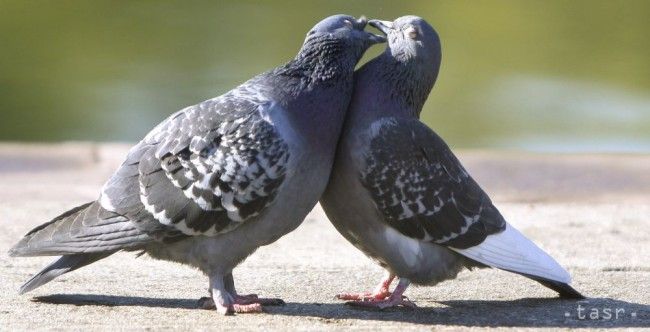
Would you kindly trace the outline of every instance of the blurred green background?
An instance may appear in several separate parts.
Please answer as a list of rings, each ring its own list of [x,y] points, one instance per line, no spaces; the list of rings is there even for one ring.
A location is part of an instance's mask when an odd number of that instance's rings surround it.
[[[498,148],[543,151],[650,152],[650,1],[589,1],[329,1],[325,2],[295,1],[52,1],[0,0],[0,141],[58,141],[65,140],[136,141],[171,112],[220,94],[253,76],[292,58],[310,27],[324,16],[339,13],[389,19],[410,13],[424,17],[439,31],[443,45],[443,63],[439,79],[423,112],[423,119],[456,148]],[[363,61],[379,53],[384,46],[372,48]]]

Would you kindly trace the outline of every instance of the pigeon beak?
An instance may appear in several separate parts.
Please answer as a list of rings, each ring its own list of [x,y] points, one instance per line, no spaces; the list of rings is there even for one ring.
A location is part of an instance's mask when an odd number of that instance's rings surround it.
[[[374,34],[367,32],[366,32],[368,36],[368,39],[371,44],[375,44],[382,43],[386,42],[386,38],[383,36]]]
[[[394,27],[393,22],[388,21],[376,20],[371,20],[370,19],[369,24],[379,30],[383,33],[387,35],[390,31],[394,29]]]
[[[386,42],[386,37],[378,35],[365,31],[364,31],[367,35],[368,41],[372,44],[377,44]],[[365,16],[361,16],[356,22],[358,27],[363,31],[363,30],[366,26],[368,24],[368,20]]]

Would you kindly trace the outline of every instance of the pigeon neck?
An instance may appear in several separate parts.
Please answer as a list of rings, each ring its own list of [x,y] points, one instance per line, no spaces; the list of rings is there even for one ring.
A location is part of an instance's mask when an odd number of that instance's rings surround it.
[[[422,70],[422,66],[413,62],[404,62],[396,59],[388,53],[385,53],[376,59],[378,60],[374,65],[379,77],[375,77],[379,82],[383,82],[385,90],[385,96],[393,101],[404,103],[409,106],[408,110],[410,116],[419,117],[421,111],[427,98],[435,83],[438,73],[438,67],[428,70]]]
[[[323,149],[335,149],[342,126],[346,108],[351,98],[352,90],[354,67],[359,58],[353,49],[343,41],[323,36],[314,36],[307,39],[297,56],[286,64],[276,69],[273,73],[277,80],[273,86],[274,92],[280,99],[284,101],[283,105],[287,111],[287,118],[292,124],[297,134],[305,141],[309,142],[311,146]]]
[[[350,78],[353,72],[356,59],[345,53],[350,51],[341,40],[324,37],[315,37],[307,39],[296,57],[280,69],[279,74],[294,79],[298,79],[300,83],[288,87],[301,91],[320,85],[328,86],[338,84],[338,81]]]

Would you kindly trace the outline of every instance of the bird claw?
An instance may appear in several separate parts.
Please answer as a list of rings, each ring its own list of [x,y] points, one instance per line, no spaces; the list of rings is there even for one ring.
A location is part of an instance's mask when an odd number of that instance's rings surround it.
[[[250,304],[235,304],[231,305],[228,309],[228,311],[232,311],[234,313],[262,313],[263,309],[262,304],[258,303],[252,303]]]

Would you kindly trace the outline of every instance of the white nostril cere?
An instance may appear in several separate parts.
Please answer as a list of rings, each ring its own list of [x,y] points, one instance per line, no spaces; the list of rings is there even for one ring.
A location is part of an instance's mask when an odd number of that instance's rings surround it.
[[[368,21],[366,17],[362,15],[357,21],[357,23],[362,24],[360,25],[364,26],[366,25]]]

